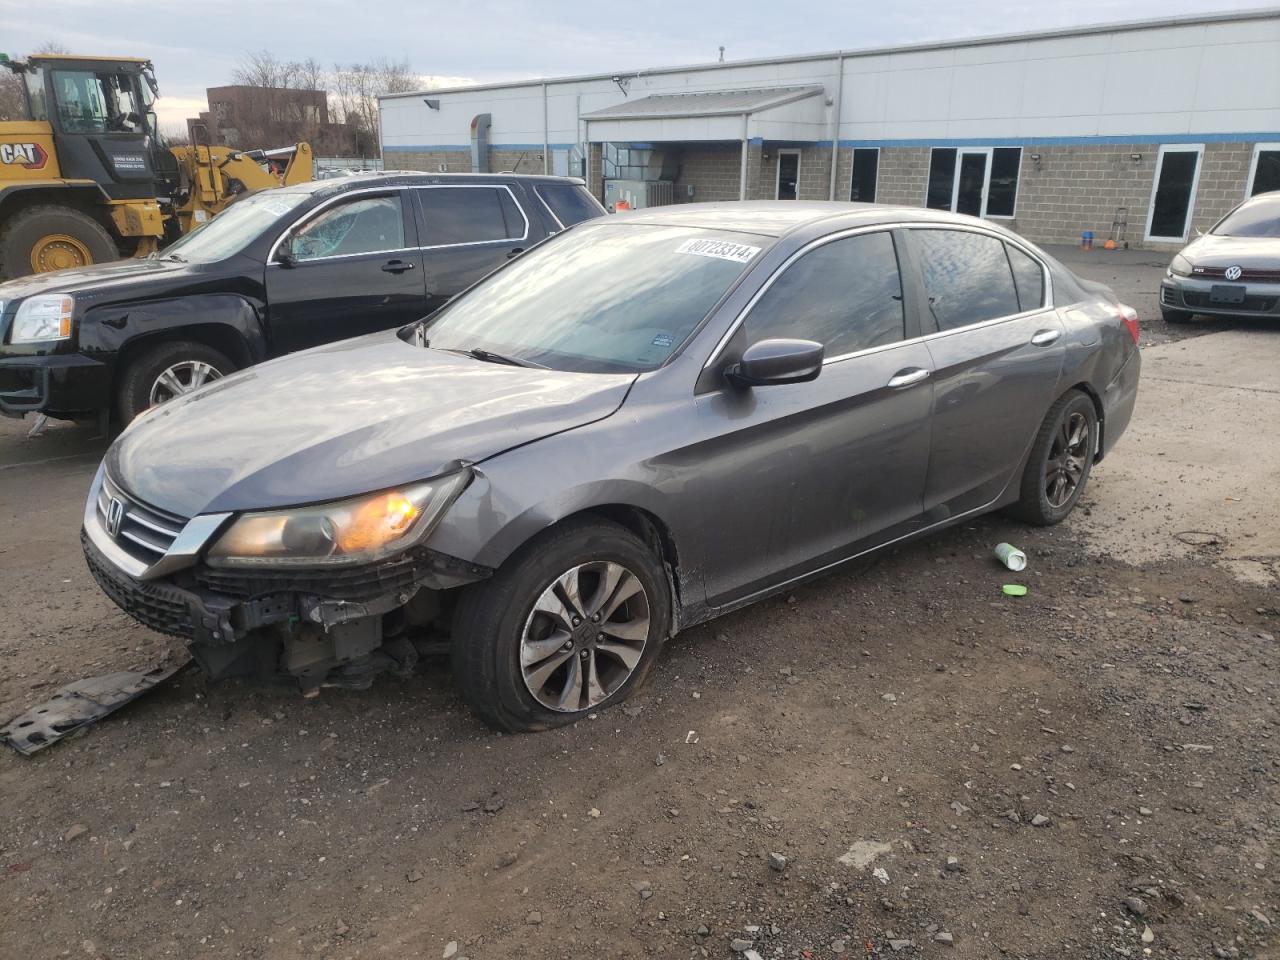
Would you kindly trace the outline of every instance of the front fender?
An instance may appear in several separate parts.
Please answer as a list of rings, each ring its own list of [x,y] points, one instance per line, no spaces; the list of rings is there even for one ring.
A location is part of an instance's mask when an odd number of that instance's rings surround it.
[[[90,306],[80,323],[80,350],[86,354],[115,353],[135,346],[144,338],[197,327],[212,327],[236,334],[252,364],[268,358],[268,346],[262,319],[263,311],[259,305],[238,294],[211,294],[184,296],[138,302]]]

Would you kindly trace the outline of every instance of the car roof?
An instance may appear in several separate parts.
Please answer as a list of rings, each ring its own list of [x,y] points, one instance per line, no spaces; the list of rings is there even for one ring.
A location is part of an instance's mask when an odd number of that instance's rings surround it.
[[[668,205],[618,214],[610,221],[662,225],[695,227],[779,237],[818,222],[839,219],[841,227],[849,227],[906,222],[932,222],[962,224],[980,223],[989,229],[995,225],[963,215],[917,207],[855,202],[825,201],[776,201],[735,201]]]
[[[543,175],[508,173],[435,173],[413,171],[394,170],[365,172],[346,176],[315,180],[276,189],[290,192],[317,193],[326,191],[345,192],[363,187],[378,187],[428,185],[451,183],[467,183],[508,182],[514,180],[536,183],[552,183],[584,185],[585,181],[578,178]]]

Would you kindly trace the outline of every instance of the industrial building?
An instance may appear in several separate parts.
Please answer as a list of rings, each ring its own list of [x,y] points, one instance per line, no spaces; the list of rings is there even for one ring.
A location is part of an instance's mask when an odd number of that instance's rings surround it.
[[[1038,241],[1071,242],[1090,230],[1096,238],[1160,249],[1178,246],[1246,196],[1280,188],[1280,8],[936,43],[423,91],[381,98],[382,144],[385,167],[435,171],[506,170],[580,175],[603,201],[643,205],[735,199],[839,199],[926,206],[984,216]]]

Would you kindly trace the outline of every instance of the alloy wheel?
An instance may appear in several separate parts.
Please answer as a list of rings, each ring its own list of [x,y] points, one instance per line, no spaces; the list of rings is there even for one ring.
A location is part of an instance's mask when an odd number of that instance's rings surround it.
[[[1082,412],[1073,412],[1063,420],[1055,434],[1045,468],[1044,479],[1046,499],[1054,509],[1063,507],[1075,494],[1083,478],[1090,453],[1091,430],[1088,418]]]
[[[611,561],[593,561],[575,566],[558,577],[540,595],[524,625],[519,652],[522,677],[530,694],[543,706],[558,712],[575,712],[598,705],[625,684],[642,659],[650,628],[650,600],[639,577],[622,565]]]
[[[151,388],[149,398],[149,405],[154,406],[191,392],[207,383],[221,378],[223,374],[217,368],[206,362],[195,360],[173,363],[158,375]]]

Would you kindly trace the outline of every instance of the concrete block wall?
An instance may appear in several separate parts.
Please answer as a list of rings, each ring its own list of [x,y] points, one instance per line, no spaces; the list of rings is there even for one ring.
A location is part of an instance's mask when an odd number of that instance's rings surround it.
[[[1125,207],[1125,238],[1132,247],[1176,251],[1182,245],[1147,241],[1144,237],[1159,149],[1158,143],[1113,144],[1029,145],[1023,148],[1014,218],[991,218],[1035,242],[1077,243],[1083,230],[1091,230],[1099,243],[1110,237],[1118,208]],[[1203,155],[1188,237],[1209,227],[1243,198],[1253,149],[1252,143],[1207,143]],[[915,206],[925,205],[930,148],[905,147],[881,149],[877,202]],[[1032,154],[1040,154],[1040,162],[1032,160]]]
[[[739,200],[741,166],[741,143],[727,143],[722,144],[692,146],[683,150],[673,151],[676,155],[677,173],[675,180],[676,202],[706,202]],[[688,197],[688,186],[694,187],[694,196]],[[755,151],[758,158],[759,147]]]
[[[471,171],[472,167],[470,151],[401,151],[387,150],[384,155],[385,169],[414,170],[433,172],[466,173]],[[543,160],[541,151],[515,151],[490,149],[490,168],[492,172],[505,171],[517,173],[543,174]]]

